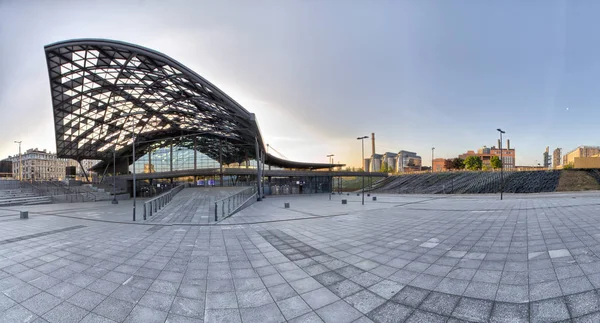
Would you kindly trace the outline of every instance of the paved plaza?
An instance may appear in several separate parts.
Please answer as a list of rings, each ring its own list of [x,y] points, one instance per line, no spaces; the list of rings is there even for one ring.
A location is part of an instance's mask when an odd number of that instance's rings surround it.
[[[131,223],[131,201],[113,205],[107,202],[0,208],[0,322],[396,322],[600,322],[600,192],[506,195],[502,202],[497,195],[458,196],[440,195],[377,195],[377,202],[366,196],[364,207],[358,195],[334,195],[330,201],[327,195],[269,197],[218,223],[203,223],[197,209],[204,204],[177,199],[168,216]],[[19,220],[19,210],[30,210],[30,219]]]

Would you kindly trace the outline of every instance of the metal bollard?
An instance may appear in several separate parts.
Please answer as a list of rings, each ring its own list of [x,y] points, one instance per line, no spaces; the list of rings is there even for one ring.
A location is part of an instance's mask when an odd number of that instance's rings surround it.
[[[215,215],[215,221],[219,220],[218,219],[218,206],[216,202],[215,205],[215,212],[214,217]]]
[[[377,197],[375,196],[373,196],[372,199],[373,201],[377,201]]]
[[[28,211],[20,211],[20,219],[28,219]]]
[[[290,203],[286,203],[288,202],[284,203],[284,208],[290,208]]]
[[[147,210],[146,203],[143,204],[143,210],[144,208],[143,213],[144,211],[143,215],[143,219],[145,220],[147,219],[147,215],[146,214]]]
[[[342,204],[347,204],[347,200],[346,199],[342,199],[341,203],[342,201]]]

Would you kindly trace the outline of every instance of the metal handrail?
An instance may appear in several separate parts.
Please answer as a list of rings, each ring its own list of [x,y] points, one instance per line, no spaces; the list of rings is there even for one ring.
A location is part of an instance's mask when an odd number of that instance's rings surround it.
[[[148,215],[151,217],[161,209],[171,202],[174,196],[186,187],[188,187],[188,183],[179,185],[172,189],[167,192],[161,194],[143,203],[144,210],[143,211],[143,219],[146,220]]]
[[[220,211],[222,220],[232,215],[244,207],[247,206],[247,202],[252,200],[256,202],[257,192],[257,186],[253,186],[239,192],[214,202],[214,217],[215,223],[219,218],[219,204],[221,207]]]

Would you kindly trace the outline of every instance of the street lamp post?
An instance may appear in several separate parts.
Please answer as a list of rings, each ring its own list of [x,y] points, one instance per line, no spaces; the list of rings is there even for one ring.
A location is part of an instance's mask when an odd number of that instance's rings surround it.
[[[132,116],[138,115],[142,115],[145,113],[141,112],[137,112],[139,113],[129,113],[121,115],[123,117],[131,117],[132,121],[132,163],[133,169],[132,173],[133,181],[133,220],[135,223],[136,219],[136,179],[135,156],[135,142],[136,138],[135,133],[135,118]]]
[[[504,166],[503,159],[502,138],[502,134],[506,133],[505,132],[499,128],[497,130],[500,134],[500,151],[501,169],[501,194],[500,196],[502,201],[503,197],[503,184],[504,186],[503,179],[503,170]]]
[[[358,137],[357,140],[361,140],[362,144],[362,156],[361,163],[363,164],[363,168],[364,168],[364,139],[366,139],[370,137],[368,136],[361,136],[363,137]],[[363,169],[362,182],[362,205],[364,205],[364,174],[365,170]]]
[[[435,147],[433,147],[431,148],[432,152],[431,165],[431,170],[432,174],[434,170],[433,168],[434,164],[433,166],[434,162],[433,164],[434,157],[434,153]]]
[[[19,163],[18,176],[20,181],[22,181],[22,162],[21,145],[22,141],[14,141],[15,144],[16,142],[19,146]]]
[[[117,146],[113,147],[113,199],[111,203],[114,204],[118,204],[118,200],[116,198],[116,147]]]
[[[330,178],[330,185],[329,200],[331,200],[331,196],[333,192],[333,184],[332,167],[332,157],[334,157],[333,153],[326,156],[329,157],[330,161],[329,160],[330,168],[329,166]]]

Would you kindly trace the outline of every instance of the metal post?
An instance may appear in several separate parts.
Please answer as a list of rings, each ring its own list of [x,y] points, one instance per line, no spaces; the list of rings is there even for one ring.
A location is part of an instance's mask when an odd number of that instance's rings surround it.
[[[499,128],[496,130],[500,132],[500,151],[501,169],[501,192],[500,190],[501,196],[500,195],[502,201],[503,197],[503,184],[504,186],[503,179],[503,170],[504,166],[503,162],[502,145],[502,134],[506,132],[504,131]]]
[[[255,150],[257,166],[257,201],[262,201],[261,187],[261,183],[262,173],[260,162],[260,152],[258,142],[258,138],[255,138]]]
[[[362,146],[362,157],[361,162],[363,163],[363,167],[364,169],[364,139],[369,138],[368,136],[363,136],[356,139],[361,140]],[[365,194],[364,187],[364,178],[365,180],[364,174],[365,170],[363,169],[362,180],[362,205],[364,205],[364,192]]]
[[[431,167],[431,172],[433,173],[434,170],[433,169],[434,151],[435,147],[432,147],[432,152]]]
[[[330,165],[329,170],[330,174],[329,179],[330,185],[329,200],[331,200],[331,196],[333,191],[333,184],[332,165],[332,157],[335,155],[331,154],[326,156],[330,158]]]
[[[133,121],[134,117],[132,115],[132,154],[133,174],[133,220],[135,223],[136,219],[136,179],[135,158],[135,122]]]
[[[118,202],[116,198],[116,147],[117,146],[113,147],[113,189],[113,199],[111,203],[114,204],[118,204]]]

